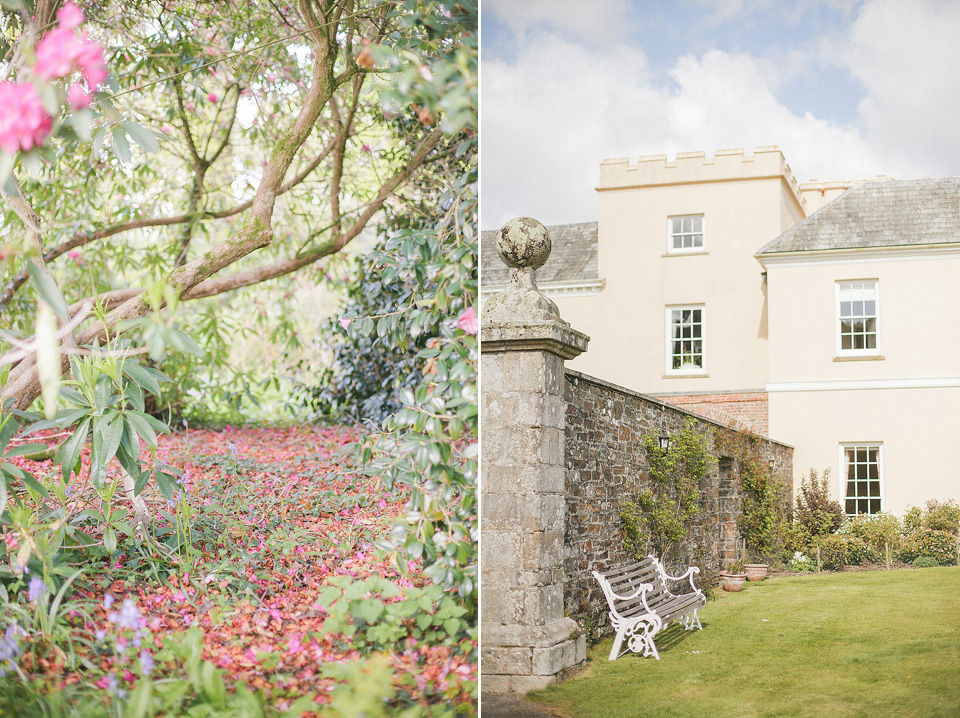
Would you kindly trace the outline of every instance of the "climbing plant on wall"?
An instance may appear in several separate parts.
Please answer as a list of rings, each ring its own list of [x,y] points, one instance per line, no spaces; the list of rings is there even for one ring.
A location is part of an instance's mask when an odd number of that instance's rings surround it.
[[[773,558],[791,546],[790,525],[784,483],[768,466],[766,457],[761,453],[761,443],[756,436],[724,428],[717,431],[715,445],[717,454],[733,458],[742,501],[742,512],[738,522],[740,532],[754,558],[762,557]]]
[[[694,428],[694,421],[688,420],[681,431],[671,438],[670,447],[666,450],[659,448],[658,432],[652,431],[643,436],[642,443],[649,465],[650,485],[639,492],[635,502],[625,502],[620,512],[626,547],[630,552],[639,557],[646,553],[648,545],[658,556],[666,556],[673,547],[686,538],[692,522],[701,512],[699,485],[716,459],[708,453],[708,437]]]

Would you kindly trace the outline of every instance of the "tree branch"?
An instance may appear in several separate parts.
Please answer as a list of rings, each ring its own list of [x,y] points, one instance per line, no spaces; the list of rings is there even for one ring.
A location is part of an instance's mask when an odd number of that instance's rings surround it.
[[[333,81],[333,68],[335,60],[334,44],[325,42],[323,36],[316,32],[312,33],[314,57],[312,80],[299,112],[292,125],[277,141],[263,173],[251,206],[251,214],[237,236],[217,244],[201,256],[174,270],[166,280],[179,297],[198,284],[252,252],[269,245],[273,238],[271,222],[279,189],[296,155],[310,135],[323,108],[331,98],[336,87]],[[102,322],[83,331],[77,338],[78,344],[85,345],[98,341],[104,344],[119,322],[142,316],[151,309],[142,296],[138,295],[128,300],[110,312]],[[2,398],[12,397],[15,408],[25,409],[40,393],[38,374],[35,368],[3,387]]]

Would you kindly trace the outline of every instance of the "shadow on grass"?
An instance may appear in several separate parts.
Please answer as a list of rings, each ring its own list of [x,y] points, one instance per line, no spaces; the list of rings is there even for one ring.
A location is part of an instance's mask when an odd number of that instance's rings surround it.
[[[666,653],[676,650],[694,634],[700,631],[697,629],[687,630],[680,624],[674,623],[656,635],[655,642],[657,649],[661,656]],[[702,624],[706,630],[707,624]]]

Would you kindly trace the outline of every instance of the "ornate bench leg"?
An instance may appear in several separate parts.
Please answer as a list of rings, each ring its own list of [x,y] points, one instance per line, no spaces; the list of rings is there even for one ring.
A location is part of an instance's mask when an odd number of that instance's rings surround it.
[[[692,630],[695,628],[702,630],[702,626],[699,619],[699,606],[690,613],[683,616],[681,622],[686,630]]]
[[[644,657],[653,656],[659,661],[659,654],[654,642],[654,637],[662,626],[662,620],[656,615],[646,615],[634,621],[627,629],[625,633],[629,636],[628,647],[633,652],[642,653]]]
[[[625,637],[625,632],[622,626],[618,629],[609,658],[610,661],[616,660],[620,654],[623,641]]]

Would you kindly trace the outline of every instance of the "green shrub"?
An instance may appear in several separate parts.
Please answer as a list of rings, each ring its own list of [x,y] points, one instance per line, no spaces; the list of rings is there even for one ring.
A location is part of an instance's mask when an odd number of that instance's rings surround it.
[[[876,563],[882,560],[883,553],[877,551],[861,538],[854,536],[845,536],[847,555],[847,563],[850,565],[860,565],[872,563]]]
[[[922,509],[918,507],[911,507],[904,516],[902,523],[902,533],[905,538],[915,534],[923,528],[923,522],[924,514]]]
[[[818,478],[816,471],[811,469],[809,477],[802,480],[800,491],[797,497],[795,515],[795,520],[804,530],[812,543],[819,537],[831,534],[838,530],[844,521],[845,515],[842,507],[837,501],[831,498],[828,484],[829,478],[829,469],[824,470],[822,479]]]
[[[956,535],[960,534],[960,507],[953,499],[943,502],[932,500],[927,502],[926,514],[923,518],[923,527],[930,530],[941,531]]]
[[[930,556],[920,556],[913,561],[913,566],[917,568],[924,568],[935,567],[939,565],[936,559]]]
[[[821,537],[818,543],[820,551],[820,558],[822,567],[826,569],[836,570],[841,568],[849,563],[848,540],[846,537],[835,535],[829,535]]]
[[[898,549],[902,535],[901,524],[895,515],[884,513],[874,515],[860,515],[847,519],[838,532],[843,535],[855,537],[863,541],[876,558],[871,560],[879,560],[885,555],[887,542],[894,553]]]
[[[904,539],[898,556],[899,560],[906,562],[913,562],[917,557],[925,556],[933,558],[940,565],[951,565],[957,563],[957,538],[948,532],[922,529],[915,534]]]

